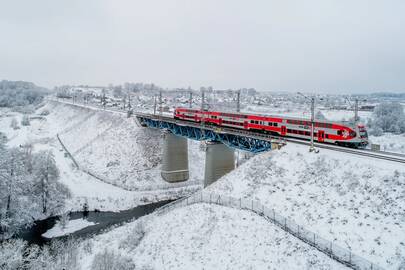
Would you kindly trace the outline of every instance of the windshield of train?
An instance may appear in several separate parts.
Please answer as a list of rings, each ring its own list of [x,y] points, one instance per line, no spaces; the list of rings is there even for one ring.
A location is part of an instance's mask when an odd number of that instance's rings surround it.
[[[368,135],[366,130],[364,126],[360,126],[358,127],[359,129],[359,133],[361,138],[368,138]]]

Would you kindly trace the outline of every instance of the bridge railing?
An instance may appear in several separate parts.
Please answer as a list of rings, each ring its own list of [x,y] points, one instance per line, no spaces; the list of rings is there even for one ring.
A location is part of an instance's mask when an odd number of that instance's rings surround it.
[[[241,198],[237,198],[205,192],[198,192],[188,197],[171,203],[159,209],[157,214],[163,214],[178,207],[185,206],[197,203],[205,203],[214,204],[239,209],[252,211],[264,217],[280,228],[320,251],[335,260],[353,269],[370,270],[383,269],[383,268],[354,253],[350,250],[342,247],[337,244],[322,237],[291,220],[277,213],[274,209],[264,205],[260,201]]]

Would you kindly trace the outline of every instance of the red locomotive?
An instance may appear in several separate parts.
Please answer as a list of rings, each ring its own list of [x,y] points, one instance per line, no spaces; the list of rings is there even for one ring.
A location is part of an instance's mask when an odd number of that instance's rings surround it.
[[[176,108],[174,112],[174,118],[177,119],[195,122],[204,122],[205,124],[253,131],[275,135],[307,140],[311,139],[311,121],[304,119],[290,117],[263,115],[259,115],[240,113],[235,113],[208,111],[204,111],[195,109],[183,108]],[[357,148],[364,147],[368,144],[368,136],[365,126],[360,124],[357,125],[348,123],[316,120],[314,124],[314,140],[323,143],[328,143]]]

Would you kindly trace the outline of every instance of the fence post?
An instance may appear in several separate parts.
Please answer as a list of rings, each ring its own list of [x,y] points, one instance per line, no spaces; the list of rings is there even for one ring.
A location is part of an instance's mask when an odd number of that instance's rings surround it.
[[[330,242],[330,253],[333,254],[332,249],[332,242]]]
[[[251,200],[251,209],[253,212],[253,200]]]
[[[275,222],[276,221],[275,216],[275,212],[274,208],[272,209],[273,213],[273,221]]]
[[[210,193],[209,202],[211,205],[211,198],[212,194]]]

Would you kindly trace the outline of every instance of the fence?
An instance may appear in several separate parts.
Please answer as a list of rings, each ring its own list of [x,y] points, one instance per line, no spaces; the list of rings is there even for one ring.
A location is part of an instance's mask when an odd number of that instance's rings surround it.
[[[59,142],[64,150],[69,156],[73,162],[76,167],[76,168],[80,168],[78,164],[71,153],[68,150],[63,143],[59,136],[59,134],[56,134],[56,136]]]
[[[383,268],[353,253],[349,250],[341,247],[334,243],[321,237],[279,214],[273,209],[268,208],[256,200],[243,199],[203,192],[198,192],[188,197],[168,204],[157,210],[157,214],[163,214],[179,206],[185,206],[197,203],[206,203],[215,204],[228,207],[253,211],[254,212],[268,219],[273,223],[285,231],[293,235],[302,241],[317,249],[337,261],[353,269],[368,270],[372,270],[383,269]]]

